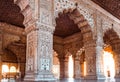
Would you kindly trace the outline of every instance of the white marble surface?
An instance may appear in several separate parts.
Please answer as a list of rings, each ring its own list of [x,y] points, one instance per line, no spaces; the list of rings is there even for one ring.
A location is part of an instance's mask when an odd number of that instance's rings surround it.
[[[105,80],[85,80],[75,79],[69,78],[71,79],[63,79],[55,81],[41,81],[44,82],[120,82],[120,78],[119,80],[112,79],[109,79],[109,78]],[[13,79],[7,80],[9,79],[2,79],[1,82],[25,82],[27,81],[23,81],[17,80],[17,81]],[[31,82],[31,81],[30,80],[30,82]]]

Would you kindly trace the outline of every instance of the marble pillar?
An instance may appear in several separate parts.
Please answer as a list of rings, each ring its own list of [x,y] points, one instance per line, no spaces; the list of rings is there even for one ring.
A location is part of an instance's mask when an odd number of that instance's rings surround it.
[[[77,58],[75,58],[74,67],[74,78],[79,79],[80,77],[80,60]]]
[[[114,56],[115,68],[115,78],[118,79],[120,78],[120,56],[119,52],[120,54],[119,48],[119,47],[115,49],[118,49],[113,51],[117,52],[113,54]],[[115,45],[118,46],[118,45],[119,44]]]
[[[0,56],[0,82],[2,78],[2,66],[1,55]]]
[[[93,35],[91,30],[89,29],[91,28],[89,25],[83,28],[81,28],[81,31],[83,35],[83,39],[85,52],[85,56],[86,68],[86,76],[85,74],[84,79],[97,79],[96,72],[96,40],[93,39]]]
[[[102,19],[99,18],[99,16],[97,16],[97,20],[96,23],[97,21],[96,26],[96,32],[97,30],[96,39],[96,69],[97,79],[105,79],[104,70],[103,57],[103,53],[104,55],[103,50],[104,52],[103,47],[104,44],[103,39],[103,32],[102,23],[103,23]]]
[[[0,28],[0,81],[2,78],[2,64],[1,55],[3,54],[2,45],[2,38],[3,38],[2,34],[3,36],[2,31]]]
[[[34,1],[32,6],[34,6],[36,8],[37,12],[36,11],[37,18],[35,18],[36,20],[34,24],[33,23],[33,26],[31,23],[27,25],[32,25],[32,26],[30,26],[26,28],[27,34],[27,48],[26,65],[26,75],[24,80],[39,81],[50,81],[55,80],[55,79],[52,73],[53,57],[53,33],[55,28],[53,24],[52,15],[54,14],[53,11],[53,4],[52,6],[53,1],[49,0],[36,0],[36,5],[34,5]],[[29,31],[30,30],[32,31]]]
[[[65,57],[64,64],[64,78],[69,78],[69,76],[68,73],[69,75],[68,66],[69,58],[67,57]]]
[[[46,81],[55,80],[55,79],[52,73],[53,57],[53,29],[52,27],[48,27],[40,24],[38,22],[37,28],[39,29],[34,30],[27,34],[27,47],[26,62],[26,74],[24,80],[37,81]]]
[[[97,79],[105,79],[104,73],[104,69],[103,58],[103,53],[104,55],[103,51],[103,47],[99,46],[97,46],[96,49],[96,67]]]
[[[96,72],[96,55],[95,42],[93,41],[89,41],[85,43],[87,44],[84,45],[85,49],[85,54],[86,68],[86,76],[83,77],[86,79],[97,79]]]
[[[21,79],[24,79],[25,73],[25,63],[19,63],[20,76]]]
[[[60,64],[60,77],[61,79],[64,78],[64,59],[63,58],[59,58]]]

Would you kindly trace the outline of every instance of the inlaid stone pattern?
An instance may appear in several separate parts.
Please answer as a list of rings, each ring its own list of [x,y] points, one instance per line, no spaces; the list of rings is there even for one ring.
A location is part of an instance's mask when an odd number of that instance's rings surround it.
[[[41,13],[40,18],[40,22],[43,24],[48,25],[52,25],[52,20],[51,11],[45,10],[46,9],[41,9],[40,15]]]
[[[37,52],[39,53],[38,56],[39,60],[40,58],[38,65],[39,69],[40,67],[39,71],[50,71],[51,70],[52,56],[52,45],[53,47],[52,38],[52,34],[48,32],[44,31],[41,31],[42,29],[39,30],[39,36],[38,34],[39,40],[37,40],[41,43],[38,44],[38,49],[41,50]]]
[[[75,8],[75,3],[71,1],[73,0],[55,0],[55,9],[56,11],[63,10],[66,8],[66,9],[69,8]]]
[[[106,10],[115,16],[119,19],[120,19],[120,13],[119,15],[120,11],[119,8],[120,10],[120,1],[118,0],[91,0],[93,1],[99,5]]]
[[[52,7],[52,1],[50,0],[40,0],[40,4],[41,8],[45,8],[45,9],[50,11]]]
[[[35,63],[34,62],[35,58],[34,60],[35,56],[33,55],[35,55],[34,51],[35,53],[35,48],[36,44],[35,46],[36,41],[36,37],[34,35],[36,34],[33,32],[29,34],[28,34],[27,38],[28,36],[27,41],[28,41],[27,44],[27,52],[26,59],[27,57],[26,61],[27,60],[26,64],[27,68],[26,66],[26,71],[34,71],[34,65]]]
[[[116,31],[119,37],[120,36],[120,32],[119,34],[120,28],[116,28],[120,26],[120,24],[117,22],[116,22],[112,19],[108,17],[102,13],[101,14],[98,10],[96,14],[98,19],[96,20],[97,22],[101,21],[99,25],[101,25],[101,26],[103,30],[103,35],[107,30],[112,29],[114,29],[115,33]]]

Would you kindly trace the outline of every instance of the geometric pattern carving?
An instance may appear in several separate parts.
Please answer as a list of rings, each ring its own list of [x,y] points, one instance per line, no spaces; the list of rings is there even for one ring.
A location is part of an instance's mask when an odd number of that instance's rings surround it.
[[[120,11],[120,1],[118,0],[91,0],[93,1],[106,10],[115,16],[119,19],[120,19],[120,13],[119,15]]]
[[[54,8],[55,12],[55,16],[57,16],[57,14],[65,9],[75,9],[76,8],[76,4],[77,2],[73,0],[55,0],[55,7]],[[77,8],[79,11],[85,18],[93,29],[94,27],[94,19],[92,14],[94,13],[92,12],[91,12],[89,8],[85,7],[86,6],[82,5],[86,3],[82,3],[82,2],[81,0],[81,4],[79,4]]]

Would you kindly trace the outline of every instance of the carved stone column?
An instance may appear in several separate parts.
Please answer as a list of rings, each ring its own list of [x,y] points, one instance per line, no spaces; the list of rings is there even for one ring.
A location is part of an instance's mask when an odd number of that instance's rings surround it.
[[[89,25],[83,28],[81,28],[81,31],[83,35],[83,39],[85,52],[85,56],[86,68],[86,76],[83,77],[86,79],[96,79],[97,78],[96,73],[96,42],[97,41],[93,40],[93,35],[91,29],[90,31],[91,27]]]
[[[104,73],[104,69],[103,58],[103,53],[104,55],[103,50],[104,52],[103,47],[104,44],[103,39],[103,33],[102,24],[102,20],[101,19],[97,19],[97,29],[96,27],[97,31],[97,33],[96,37],[97,35],[96,40],[96,69],[97,79],[105,79]]]
[[[39,78],[38,76],[39,80],[55,80],[55,78],[53,76],[52,72],[53,58],[53,31],[54,31],[53,27],[49,27],[42,25],[40,25],[38,35],[38,39],[39,37],[38,42],[38,58],[37,56],[38,60],[38,66],[39,70],[38,68]]]
[[[59,58],[60,64],[60,77],[61,79],[64,78],[64,59],[63,58]]]
[[[37,35],[38,31],[33,29],[34,30],[28,31],[32,28],[36,28],[33,26],[29,27],[26,28],[27,36],[27,40],[26,55],[26,71],[24,80],[36,81],[38,74],[38,69],[39,69],[37,64],[39,63],[37,57],[38,59],[38,52],[37,54],[38,49],[38,45],[37,47],[38,41],[38,33]]]
[[[103,47],[99,46],[97,46],[96,49],[96,67],[97,79],[105,79],[104,72],[103,58]]]
[[[115,55],[114,60],[115,58],[115,77],[116,79],[120,78],[120,55],[116,54],[118,55]]]
[[[54,31],[53,27],[46,26],[39,23],[37,25],[37,29],[30,32],[27,36],[27,49],[26,64],[26,76],[24,80],[38,81],[55,80],[55,79],[52,73],[52,69],[53,61],[52,63],[53,59],[52,61],[53,55],[53,31]]]
[[[2,47],[2,34],[1,25],[0,28],[0,82],[2,78],[2,65],[1,54],[3,54]]]
[[[96,50],[95,45],[96,47],[95,41],[91,41],[93,40],[86,42],[84,46],[85,48],[85,54],[86,68],[86,74],[85,79],[96,79],[97,78],[96,73]]]
[[[116,49],[113,50],[114,52],[113,56],[114,55],[115,68],[115,78],[118,79],[120,78],[120,49],[119,51],[120,47],[119,45],[120,45],[118,42],[116,45],[115,43],[113,47]]]
[[[80,60],[77,58],[75,58],[74,67],[74,78],[79,79],[80,77]]]
[[[3,36],[2,36],[2,30],[0,29],[0,54],[3,54],[3,51],[2,51],[2,38]],[[1,28],[1,27],[0,27]]]
[[[1,55],[0,56],[0,82],[2,78],[2,66]]]
[[[53,12],[52,1],[50,0],[33,0],[35,1],[31,2],[31,5],[35,7],[37,11],[35,11],[35,12],[37,16],[35,16],[36,21],[35,26],[34,24],[32,29],[32,26],[31,26],[25,29],[27,30],[25,31],[30,30],[31,30],[27,35],[27,48],[26,65],[26,73],[25,80],[38,81],[48,81],[55,80],[55,79],[52,73],[52,69],[53,61],[52,63],[53,59],[52,61],[53,55],[53,32],[55,28],[53,25],[52,16]],[[30,24],[32,23],[28,24],[28,25],[32,25]]]
[[[24,79],[25,73],[25,63],[21,63],[19,64],[20,66],[19,65],[20,75],[21,79]]]
[[[68,55],[66,58],[65,56],[64,65],[64,78],[69,78],[68,73],[69,73],[68,70],[68,58],[69,60]]]

